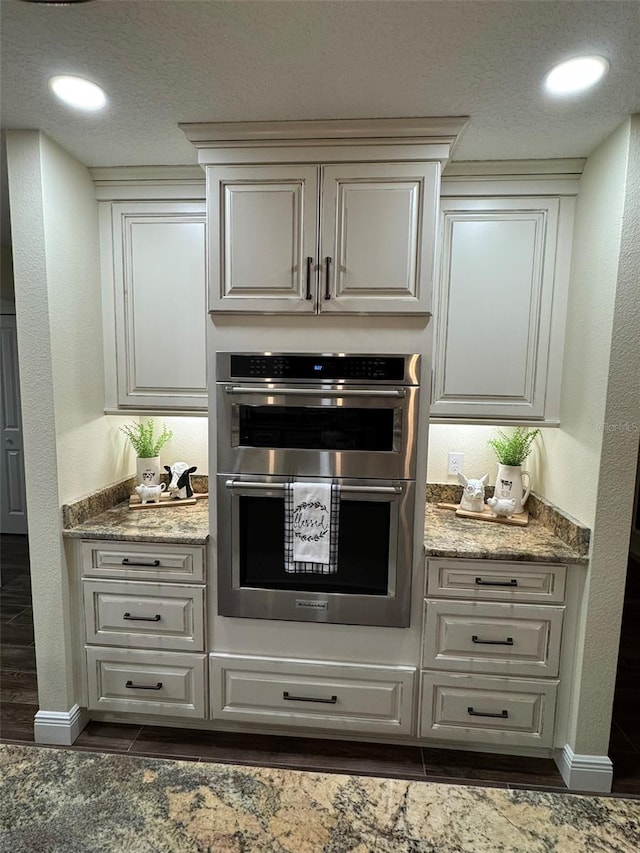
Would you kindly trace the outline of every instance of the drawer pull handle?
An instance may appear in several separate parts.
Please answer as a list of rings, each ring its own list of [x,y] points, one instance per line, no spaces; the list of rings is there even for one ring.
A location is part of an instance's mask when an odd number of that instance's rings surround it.
[[[469,706],[467,709],[469,715],[473,716],[488,717],[497,718],[508,719],[509,715],[507,710],[504,709],[500,712],[496,713],[492,712],[479,712],[474,710],[473,706]]]
[[[475,580],[476,585],[480,585],[502,587],[517,587],[518,583],[517,579],[512,579],[506,582],[498,581],[485,581],[480,577],[476,577]]]
[[[330,279],[330,266],[332,261],[332,257],[325,257],[325,300],[331,300]]]
[[[332,695],[330,699],[324,698],[308,697],[300,696],[296,696],[290,695],[288,691],[283,691],[283,699],[291,701],[300,701],[320,703],[329,704],[337,704],[337,695]]]
[[[158,622],[161,618],[161,614],[156,614],[153,616],[148,617],[146,616],[132,616],[129,612],[125,612],[122,618],[126,620],[137,621],[141,621]]]
[[[159,690],[162,688],[163,684],[162,682],[158,682],[154,685],[148,685],[136,684],[130,680],[128,680],[125,685],[126,688],[133,689]]]
[[[150,567],[156,567],[160,566],[160,560],[156,559],[151,561],[143,562],[145,561],[133,561],[128,558],[122,558],[122,565],[127,566]]]
[[[500,645],[513,646],[514,642],[512,637],[507,637],[506,640],[483,640],[479,639],[477,635],[472,635],[472,642],[475,644],[483,644]]]

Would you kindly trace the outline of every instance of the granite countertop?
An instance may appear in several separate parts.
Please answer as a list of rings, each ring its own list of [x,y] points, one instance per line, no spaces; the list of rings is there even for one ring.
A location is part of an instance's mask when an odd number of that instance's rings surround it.
[[[89,539],[104,539],[201,545],[207,543],[209,527],[208,499],[199,499],[195,505],[180,505],[177,501],[169,507],[130,510],[127,502],[121,503],[81,523],[63,531],[65,537]]]
[[[522,527],[479,520],[460,518],[451,510],[437,508],[435,504],[427,503],[425,518],[425,552],[427,556],[438,557],[567,563],[588,563],[588,557],[565,543],[539,521],[531,518],[527,527]]]

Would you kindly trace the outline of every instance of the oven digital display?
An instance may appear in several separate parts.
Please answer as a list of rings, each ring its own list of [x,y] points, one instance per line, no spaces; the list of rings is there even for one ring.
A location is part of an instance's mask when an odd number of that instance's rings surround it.
[[[236,354],[231,356],[231,375],[233,379],[286,379],[295,380],[316,379],[320,373],[325,378],[334,380],[387,381],[403,382],[405,363],[404,358],[396,356],[318,356],[296,355],[250,355]]]

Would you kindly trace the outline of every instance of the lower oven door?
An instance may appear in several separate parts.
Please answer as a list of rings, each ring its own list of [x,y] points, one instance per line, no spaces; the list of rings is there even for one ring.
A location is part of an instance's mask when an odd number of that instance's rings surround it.
[[[332,574],[288,573],[285,569],[285,486],[292,478],[273,476],[217,475],[218,518],[218,613],[224,616],[404,627],[409,626],[415,486],[414,481],[304,478],[305,482],[333,482],[340,486],[337,570]]]

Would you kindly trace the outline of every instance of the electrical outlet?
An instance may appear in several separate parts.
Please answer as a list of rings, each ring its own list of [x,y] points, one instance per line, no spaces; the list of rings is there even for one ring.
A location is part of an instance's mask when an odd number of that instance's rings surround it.
[[[448,475],[456,475],[463,472],[463,461],[464,457],[463,453],[455,452],[449,452],[448,457]]]

